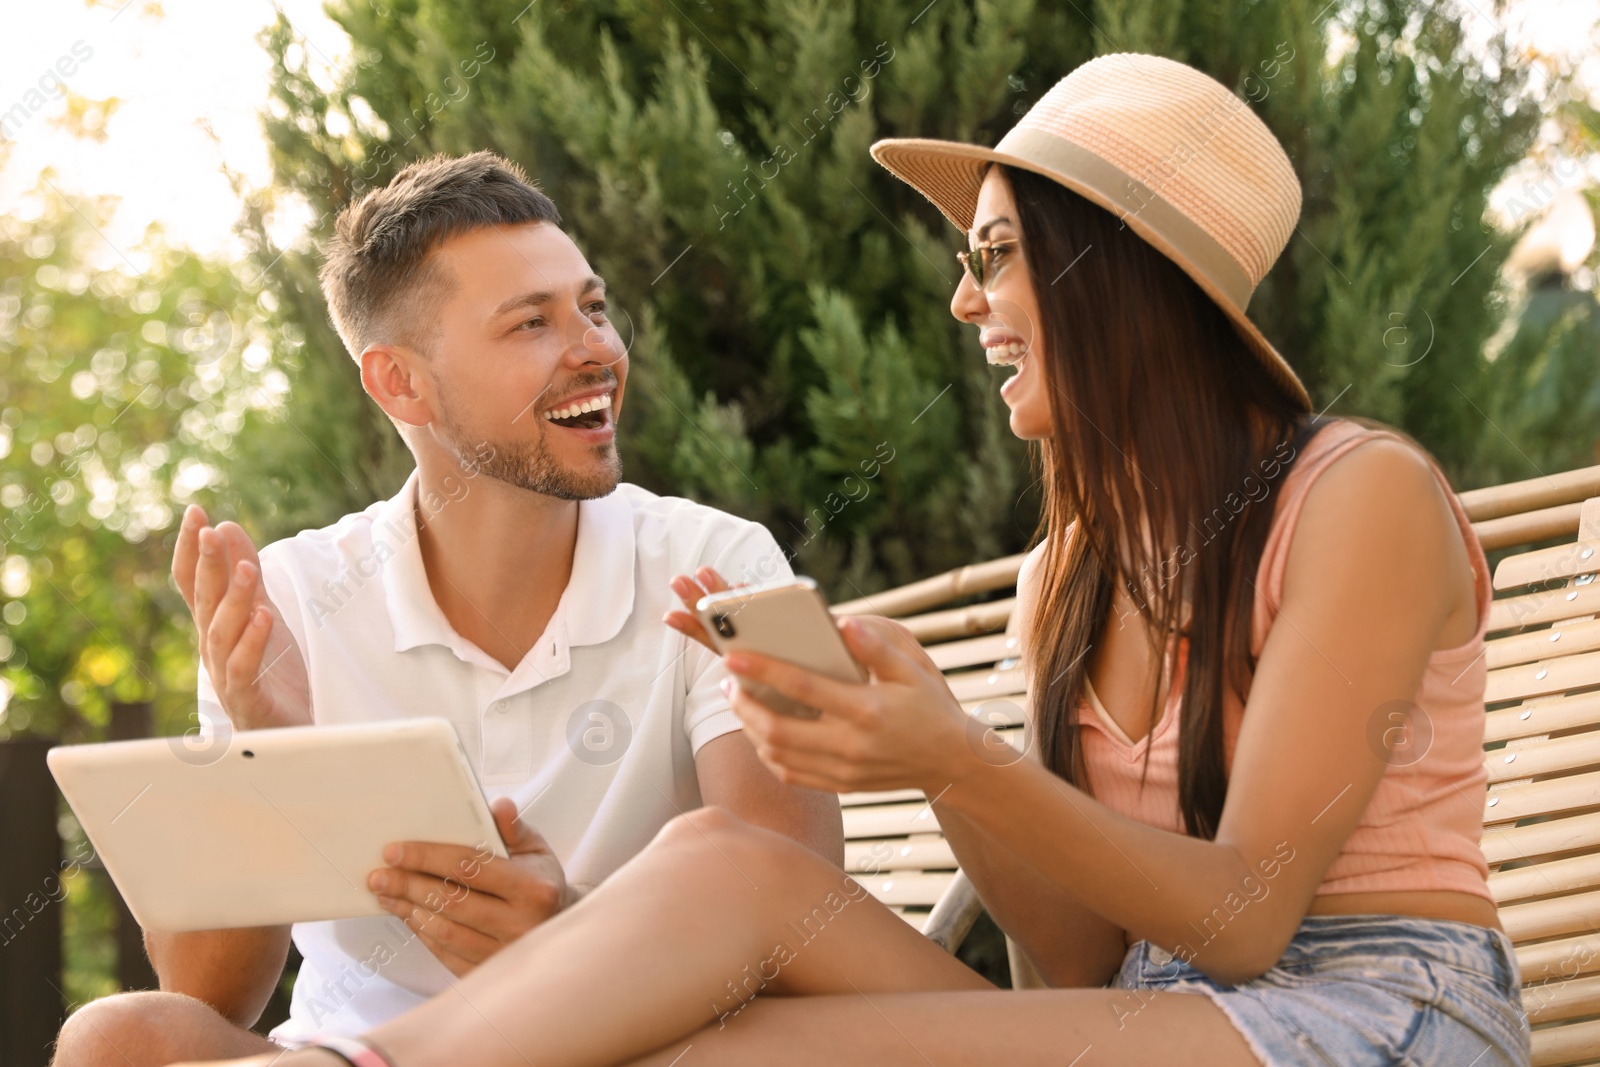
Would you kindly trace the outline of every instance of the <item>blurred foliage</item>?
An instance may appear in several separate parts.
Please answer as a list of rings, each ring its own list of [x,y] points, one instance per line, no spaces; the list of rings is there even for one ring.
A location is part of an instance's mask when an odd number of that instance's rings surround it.
[[[51,125],[65,130],[79,138],[104,142],[107,136],[107,125],[122,103],[121,99],[114,97],[96,100],[68,91],[65,95],[65,110],[62,115],[50,120]]]
[[[154,231],[135,249],[110,249],[101,233],[111,210],[109,202],[62,199],[48,173],[28,199],[38,212],[0,218],[0,604],[0,738],[31,735],[74,741],[104,740],[112,701],[149,701],[160,733],[181,732],[191,720],[196,664],[192,625],[169,576],[173,526],[183,505],[222,482],[222,462],[251,414],[278,406],[289,385],[262,339],[265,315],[231,269],[166,245]],[[64,994],[74,1006],[117,990],[113,891],[104,872],[75,866],[64,876],[63,925]],[[74,856],[90,853],[75,820],[62,810]]]
[[[95,999],[118,992],[115,890],[107,873],[102,869],[85,867],[82,862],[92,855],[92,849],[75,819],[69,815],[63,820],[70,832],[64,835],[63,852],[67,855],[61,881],[65,887],[62,918],[63,991],[69,1010]]]
[[[1494,429],[1480,440],[1480,472],[1490,483],[1600,463],[1600,285],[1600,241],[1590,248],[1586,263],[1571,272],[1550,268],[1516,280],[1511,289],[1510,312],[1487,349],[1487,415]],[[1544,222],[1543,213],[1568,188],[1581,191],[1592,218],[1600,218],[1600,186],[1584,183],[1588,170],[1584,162],[1600,156],[1600,112],[1587,99],[1569,98],[1548,112],[1553,133],[1514,174],[1507,212],[1519,239]]]
[[[0,594],[0,739],[18,732],[78,741],[102,737],[112,700],[153,701],[158,722],[170,729],[186,723],[194,685],[193,630],[169,577],[172,530],[181,507],[222,480],[222,458],[254,409],[276,406],[289,385],[262,340],[263,319],[231,269],[166,246],[155,231],[137,248],[110,253],[99,231],[110,209],[106,202],[64,201],[41,183],[36,218],[0,217]]]
[[[48,173],[27,199],[37,213],[0,216],[0,739],[31,734],[70,742],[104,740],[112,701],[150,701],[159,733],[181,732],[192,720],[196,664],[192,623],[169,577],[173,528],[183,505],[218,487],[236,436],[251,418],[278,407],[289,385],[263,340],[271,294],[259,303],[231,268],[167,246],[155,230],[136,248],[112,249],[101,234],[112,208],[109,202],[61,198]],[[64,993],[72,1005],[117,991],[113,891],[104,872],[73,865],[63,879]],[[63,806],[64,845],[73,856],[91,854],[80,828]]]
[[[1518,479],[1600,463],[1600,316],[1594,289],[1575,288],[1568,277],[1553,273],[1532,280],[1515,321],[1514,334],[1489,369],[1491,385],[1486,408],[1494,430],[1480,442],[1480,455],[1492,481]]]

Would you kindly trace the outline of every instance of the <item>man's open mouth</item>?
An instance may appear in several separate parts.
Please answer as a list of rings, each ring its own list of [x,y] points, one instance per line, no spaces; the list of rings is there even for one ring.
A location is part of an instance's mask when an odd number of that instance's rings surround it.
[[[545,419],[559,426],[570,428],[598,429],[603,427],[609,422],[612,399],[612,393],[604,393],[567,404],[562,407],[548,410],[542,414]]]

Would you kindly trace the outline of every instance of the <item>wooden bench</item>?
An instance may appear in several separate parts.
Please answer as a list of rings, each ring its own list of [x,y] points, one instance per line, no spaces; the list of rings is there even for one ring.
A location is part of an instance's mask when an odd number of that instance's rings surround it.
[[[1600,1065],[1600,617],[1600,466],[1462,493],[1460,499],[1491,562],[1495,595],[1488,627],[1485,756],[1489,777],[1482,846],[1491,872],[1489,882],[1521,970],[1524,1004],[1534,1030],[1534,1065]],[[836,613],[888,615],[910,627],[942,670],[963,706],[1017,746],[1027,703],[1012,612],[1021,554],[963,568],[835,607]],[[962,873],[925,797],[916,790],[843,795],[847,868],[879,899],[952,952],[959,946],[982,908]],[[1008,939],[1013,985],[1038,987],[1038,977]]]

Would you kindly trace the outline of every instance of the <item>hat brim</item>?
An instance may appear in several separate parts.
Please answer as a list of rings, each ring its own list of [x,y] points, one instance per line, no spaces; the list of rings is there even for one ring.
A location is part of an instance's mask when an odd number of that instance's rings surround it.
[[[880,140],[869,148],[875,160],[930,201],[959,230],[966,234],[972,227],[983,174],[988,165],[996,162],[1030,171],[1058,182],[1111,213],[1184,270],[1226,314],[1238,334],[1286,393],[1310,412],[1313,404],[1305,387],[1288,362],[1281,356],[1249,317],[1138,212],[1128,212],[1093,187],[1036,162],[987,147],[936,139],[897,138]]]

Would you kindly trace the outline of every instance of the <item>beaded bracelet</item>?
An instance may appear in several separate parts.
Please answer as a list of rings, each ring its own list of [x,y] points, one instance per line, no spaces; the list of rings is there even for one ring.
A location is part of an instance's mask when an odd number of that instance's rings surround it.
[[[386,1055],[364,1039],[333,1036],[321,1036],[293,1046],[295,1050],[316,1048],[332,1052],[352,1067],[394,1067],[393,1063]]]

